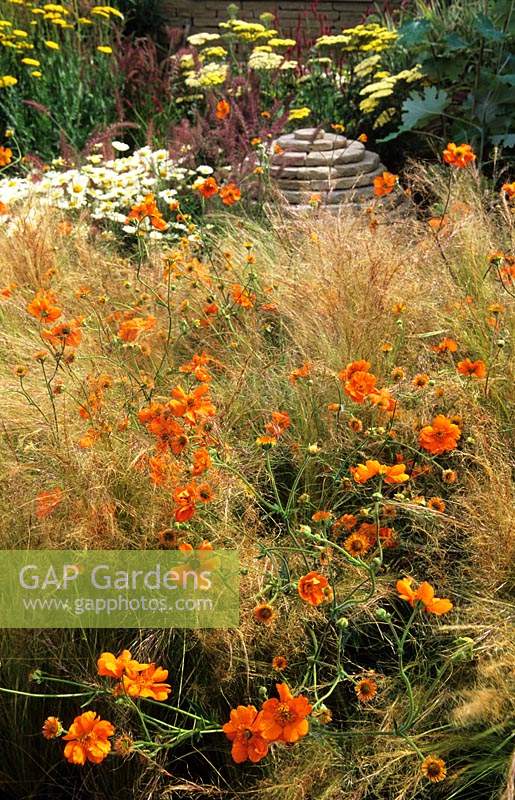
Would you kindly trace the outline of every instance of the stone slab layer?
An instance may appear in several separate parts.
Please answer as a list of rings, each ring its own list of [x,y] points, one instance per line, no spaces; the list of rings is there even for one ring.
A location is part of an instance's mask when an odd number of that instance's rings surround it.
[[[347,138],[338,135],[325,133],[323,138],[319,138],[312,141],[310,140],[296,138],[295,133],[281,135],[273,144],[278,145],[286,151],[301,152],[305,152],[322,151],[345,148],[347,145]]]
[[[359,175],[344,177],[337,177],[327,180],[294,180],[281,178],[277,180],[277,185],[280,190],[290,190],[304,192],[308,194],[311,192],[329,191],[337,189],[348,189],[354,187],[373,185],[374,178],[382,174],[384,170],[383,165],[379,165],[376,170]]]
[[[298,167],[284,166],[276,164],[271,167],[271,175],[275,178],[283,177],[289,180],[299,179],[300,180],[328,180],[345,176],[358,174],[362,172],[371,172],[379,165],[379,156],[375,153],[369,151],[365,151],[363,159],[359,162],[352,162],[344,164],[296,168]]]
[[[313,141],[316,139],[320,139],[325,136],[325,132],[323,129],[311,128],[307,128],[303,129],[298,129],[293,133],[295,139],[302,140]]]

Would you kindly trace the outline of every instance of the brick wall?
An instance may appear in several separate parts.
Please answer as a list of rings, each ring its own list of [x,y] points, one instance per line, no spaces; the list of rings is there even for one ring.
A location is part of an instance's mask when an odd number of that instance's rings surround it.
[[[351,26],[359,22],[365,12],[371,8],[372,0],[322,0],[314,3],[310,0],[239,0],[236,4],[240,9],[238,17],[250,21],[258,21],[261,13],[266,12],[277,13],[281,34],[295,33],[300,18],[304,30],[319,33],[321,23],[326,31],[339,32],[342,28]],[[167,0],[166,13],[171,25],[185,28],[186,32],[216,31],[219,22],[227,19],[227,10],[230,0]]]

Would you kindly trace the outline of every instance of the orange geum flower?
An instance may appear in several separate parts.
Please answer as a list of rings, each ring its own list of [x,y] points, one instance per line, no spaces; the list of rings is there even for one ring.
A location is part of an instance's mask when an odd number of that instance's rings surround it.
[[[448,612],[453,608],[453,604],[447,599],[442,599],[435,597],[433,587],[426,581],[422,582],[416,590],[412,589],[413,578],[406,577],[407,578],[397,581],[396,588],[400,598],[407,601],[413,608],[418,601],[423,605],[426,612],[435,614],[439,616]]]
[[[392,548],[396,546],[398,542],[396,532],[393,528],[384,526],[379,528],[379,536],[380,542],[383,548]],[[375,529],[373,533],[374,542],[375,544],[377,537],[377,532]],[[376,528],[375,524],[373,527]]]
[[[384,475],[385,484],[394,484],[403,483],[409,480],[409,475],[405,472],[406,468],[405,464],[401,463],[390,466],[381,463],[376,460],[367,460],[365,464],[360,464],[356,467],[350,467],[351,474],[356,482],[362,484],[366,482],[371,478],[377,475]]]
[[[362,372],[358,371],[353,373],[349,380],[344,385],[344,391],[351,399],[358,403],[362,403],[368,395],[374,392],[377,378],[374,375],[368,372]]]
[[[287,412],[273,411],[271,416],[272,418],[270,422],[266,423],[265,428],[266,432],[271,436],[278,438],[286,430],[290,427],[291,423],[290,418]]]
[[[469,377],[474,377],[480,379],[485,377],[487,373],[486,365],[484,361],[480,360],[473,361],[467,358],[457,363],[457,369],[460,374]]]
[[[293,370],[290,374],[288,379],[290,383],[295,384],[299,379],[303,378],[307,378],[310,374],[312,366],[310,362],[305,362],[302,366]]]
[[[10,163],[12,159],[13,153],[12,149],[8,147],[0,146],[0,167],[6,166]]]
[[[395,410],[396,402],[388,389],[383,388],[379,390],[375,390],[368,394],[366,399],[372,404],[384,411],[388,412],[392,412]]]
[[[274,621],[277,615],[275,610],[270,604],[266,603],[261,603],[253,609],[253,616],[256,621],[266,625],[271,625]]]
[[[64,492],[59,486],[51,490],[45,491],[38,494],[36,498],[36,517],[39,519],[43,519],[50,515],[60,505],[64,499]]]
[[[428,374],[424,373],[419,373],[413,377],[412,384],[415,388],[425,388],[429,382],[430,378]]]
[[[126,221],[129,222],[133,220],[140,222],[147,218],[150,222],[151,226],[158,231],[162,231],[166,229],[167,225],[163,218],[161,213],[158,208],[153,194],[148,194],[141,203],[134,205],[127,216]]]
[[[313,709],[305,696],[294,697],[285,683],[275,685],[280,698],[272,698],[264,702],[262,708],[262,734],[268,741],[283,741],[289,743],[294,743],[309,732],[309,723],[307,719]]]
[[[218,314],[219,308],[216,303],[212,302],[209,302],[204,305],[202,310],[205,315],[214,315]]]
[[[255,304],[256,298],[255,294],[239,284],[234,284],[231,288],[231,295],[235,304],[247,309],[253,308]]]
[[[212,465],[212,461],[209,452],[206,448],[200,448],[193,453],[193,458],[192,475],[199,476],[208,470],[209,470]]]
[[[457,442],[461,435],[459,427],[448,418],[441,414],[435,417],[431,424],[422,428],[419,435],[419,443],[422,448],[435,455],[454,450],[457,446]]]
[[[135,669],[127,667],[125,674],[122,678],[121,689],[131,697],[151,698],[157,701],[162,701],[166,700],[171,690],[170,684],[164,683],[168,677],[168,671],[152,663],[141,670],[140,665]]]
[[[515,198],[515,181],[514,181],[510,183],[504,183],[501,188],[502,192],[503,192],[507,195],[510,200]]]
[[[451,142],[443,152],[443,158],[444,162],[457,168],[464,168],[475,160],[476,156],[469,144],[455,145],[457,144]]]
[[[406,467],[404,463],[400,463],[389,467],[383,465],[381,466],[386,467],[384,474],[385,476],[384,481],[388,484],[396,484],[403,483],[409,480],[409,476],[406,472]]]
[[[219,189],[216,179],[211,176],[198,182],[194,187],[206,200],[214,196],[218,193]]]
[[[211,502],[213,498],[213,490],[211,486],[207,483],[203,483],[197,486],[197,496],[199,501],[205,503]]]
[[[194,516],[196,509],[196,502],[198,497],[196,484],[191,483],[185,486],[176,488],[173,495],[173,500],[178,506],[175,510],[174,515],[177,522],[186,522]]]
[[[358,536],[366,537],[371,547],[376,545],[379,539],[383,547],[393,547],[396,543],[396,537],[395,532],[392,528],[386,527],[381,527],[378,529],[376,523],[371,523],[363,522],[355,532]]]
[[[223,725],[223,731],[232,743],[231,755],[235,763],[242,763],[248,760],[254,763],[261,761],[267,754],[269,743],[262,735],[262,716],[253,705],[245,706],[240,705],[236,709],[232,709],[230,713],[230,721]]]
[[[238,202],[241,198],[241,192],[239,188],[235,183],[232,182],[220,188],[219,195],[224,205],[229,206],[233,205]]]
[[[215,115],[218,120],[222,120],[229,116],[231,111],[231,107],[229,102],[224,99],[220,99],[217,104],[215,111]]]
[[[445,502],[442,498],[436,497],[431,497],[427,502],[427,507],[430,509],[441,513],[445,512],[446,506]]]
[[[56,305],[56,296],[51,292],[40,289],[36,294],[31,302],[27,306],[27,310],[29,314],[38,319],[45,324],[50,324],[59,318],[62,313],[61,309]]]
[[[134,342],[142,332],[152,330],[156,325],[156,319],[153,315],[146,317],[134,317],[121,323],[118,331],[118,335],[124,342]]]
[[[273,658],[272,662],[272,666],[274,670],[281,672],[285,670],[288,666],[288,660],[283,656],[278,655]]]
[[[345,540],[343,544],[345,550],[354,557],[360,557],[368,552],[372,548],[373,544],[370,539],[370,537],[360,530],[357,530],[349,535]]]
[[[273,436],[267,435],[263,435],[256,438],[256,444],[264,449],[269,449],[277,445],[277,438]]]
[[[378,460],[367,460],[365,464],[360,464],[356,467],[350,467],[350,471],[354,479],[357,483],[362,484],[369,480],[370,478],[374,477],[382,472],[382,466]]]
[[[101,432],[93,428],[89,428],[86,432],[78,441],[78,446],[82,449],[90,449],[101,436]]]
[[[212,543],[207,540],[203,540],[198,546],[194,547],[191,544],[183,542],[178,545],[178,549],[185,552],[196,551],[213,551],[214,549]],[[210,563],[205,561],[204,563]]]
[[[81,319],[73,319],[68,322],[61,323],[48,330],[41,331],[41,336],[56,348],[61,347],[63,348],[67,346],[72,347],[77,347],[80,343],[82,338],[82,334],[80,329]]]
[[[172,399],[168,404],[174,416],[183,418],[189,425],[194,425],[200,422],[204,419],[215,415],[216,410],[209,396],[209,387],[204,384],[196,387],[192,392],[188,393],[180,386],[175,387],[172,391]]]
[[[8,285],[0,289],[0,297],[7,299],[12,296],[14,290],[18,288],[18,286],[14,281]],[[0,216],[2,213],[1,208],[2,204],[0,202]]]
[[[431,230],[435,231],[437,233],[443,229],[447,229],[449,222],[449,215],[443,215],[445,216],[433,217],[430,218],[427,223]]]
[[[217,367],[223,367],[222,363],[217,359],[208,355],[207,353],[203,352],[199,354],[194,354],[190,361],[183,364],[178,368],[180,372],[188,374],[193,374],[199,382],[210,382],[212,378],[206,367],[212,364]]]
[[[422,761],[421,768],[422,773],[430,782],[435,783],[441,782],[446,778],[447,770],[446,765],[444,760],[434,755],[429,755]]]
[[[442,473],[442,479],[444,483],[451,484],[455,484],[458,479],[458,475],[456,471],[449,469],[445,469]]]
[[[452,338],[446,337],[437,344],[432,347],[433,351],[440,353],[447,352],[456,352],[458,349],[458,345],[456,341]]]
[[[313,522],[325,522],[331,520],[332,516],[332,512],[321,510],[314,513],[311,518]]]
[[[101,763],[111,750],[111,744],[108,739],[115,734],[115,729],[111,723],[102,719],[93,711],[87,711],[76,717],[70,727],[68,732],[63,738],[67,743],[64,750],[64,756],[70,764],[83,765],[88,761],[95,764]]]
[[[158,448],[160,451],[169,449],[176,455],[180,455],[188,443],[188,439],[182,427],[173,416],[173,411],[168,404],[164,405],[159,403],[151,403],[148,407],[141,409],[138,413],[138,418],[141,423],[144,424],[148,431],[158,438]]]
[[[343,370],[341,370],[338,374],[339,379],[343,382],[350,379],[354,373],[359,372],[369,372],[371,365],[369,361],[363,360],[360,360],[349,363]]]
[[[118,657],[110,652],[103,652],[97,660],[97,665],[98,675],[102,676],[115,678],[119,679],[129,668],[133,671],[142,670],[148,667],[148,664],[141,664],[132,658],[132,653],[128,650],[123,650]]]
[[[61,735],[63,729],[60,721],[57,717],[49,716],[44,722],[42,728],[42,734],[45,739],[50,740],[56,738]]]
[[[363,431],[363,423],[360,419],[353,416],[349,419],[348,424],[349,429],[353,431],[354,433],[358,434]]]
[[[393,191],[398,181],[398,176],[387,171],[384,171],[381,176],[376,176],[373,181],[374,187],[374,194],[379,197],[388,195]]]
[[[351,531],[355,527],[357,523],[357,517],[353,514],[344,514],[337,519],[333,524],[331,530],[334,535],[338,535],[342,529],[347,531]]]
[[[298,592],[301,599],[315,607],[330,599],[332,593],[329,584],[328,579],[324,576],[315,571],[312,571],[301,577],[298,582]]]
[[[363,678],[355,684],[354,690],[360,703],[366,703],[371,701],[377,695],[377,683],[371,678]]]

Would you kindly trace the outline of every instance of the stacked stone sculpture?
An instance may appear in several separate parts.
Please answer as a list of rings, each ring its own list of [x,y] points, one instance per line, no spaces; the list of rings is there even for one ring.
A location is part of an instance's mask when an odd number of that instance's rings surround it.
[[[329,210],[337,213],[341,204],[359,205],[374,196],[373,178],[382,174],[385,168],[380,162],[378,155],[365,149],[365,145],[359,141],[349,140],[343,136],[315,128],[305,128],[281,136],[272,144],[271,175],[286,201],[299,210],[311,208],[313,204],[327,206]]]

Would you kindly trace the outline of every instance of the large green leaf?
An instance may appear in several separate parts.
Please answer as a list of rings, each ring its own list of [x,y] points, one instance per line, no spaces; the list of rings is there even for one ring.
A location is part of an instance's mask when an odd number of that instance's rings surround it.
[[[492,20],[484,14],[479,14],[475,21],[475,29],[486,39],[498,42],[505,39],[506,35],[503,31],[496,28]]]
[[[502,134],[494,135],[490,137],[492,142],[496,145],[500,145],[507,148],[515,148],[515,133],[511,133],[507,132]]]
[[[411,131],[416,127],[422,126],[434,117],[442,114],[446,108],[449,102],[449,95],[443,90],[438,90],[435,86],[425,87],[422,95],[413,92],[404,102],[402,110],[402,125],[397,131],[389,135],[380,141],[384,142],[396,138],[399,134]]]
[[[464,39],[455,32],[451,32],[445,36],[445,44],[447,49],[452,51],[461,50],[465,49],[470,48],[471,44]]]
[[[425,41],[428,33],[431,30],[432,26],[430,21],[426,19],[415,19],[405,23],[398,28],[399,42],[402,46],[411,47],[421,44]]]

